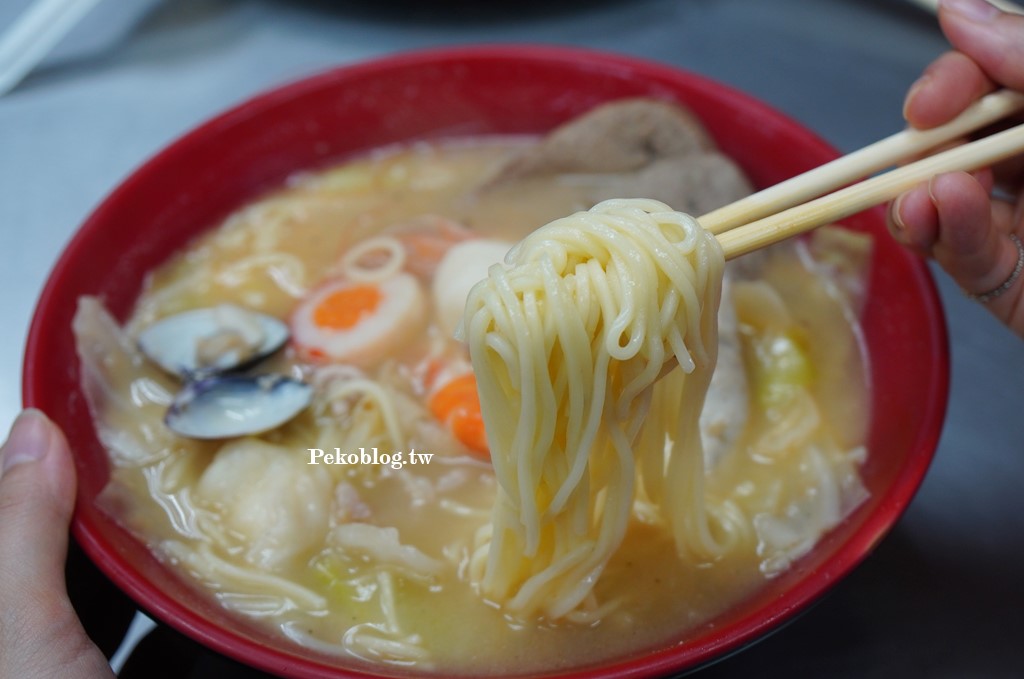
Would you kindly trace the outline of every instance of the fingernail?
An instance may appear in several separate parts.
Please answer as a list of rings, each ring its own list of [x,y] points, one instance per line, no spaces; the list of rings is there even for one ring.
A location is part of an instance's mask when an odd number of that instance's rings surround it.
[[[940,5],[940,9],[954,13],[969,21],[977,23],[989,23],[999,16],[1000,10],[984,0],[941,0]]]
[[[936,208],[940,205],[934,189],[935,183],[940,175],[935,175],[930,178],[926,186],[927,191],[929,199]]]
[[[890,211],[890,221],[894,229],[894,235],[898,234],[906,229],[906,225],[903,221],[901,213],[901,208],[904,197],[905,194],[901,194],[892,203]]]
[[[3,458],[1,474],[20,464],[41,459],[48,451],[51,445],[51,434],[50,425],[45,415],[34,409],[27,409],[20,414],[15,421],[8,439],[3,446]]]

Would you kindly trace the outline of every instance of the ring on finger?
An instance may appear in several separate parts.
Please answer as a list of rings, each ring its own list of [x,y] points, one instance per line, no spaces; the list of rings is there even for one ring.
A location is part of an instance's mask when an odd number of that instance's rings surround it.
[[[1015,234],[1010,234],[1009,237],[1016,247],[1018,254],[1017,262],[1010,274],[1000,285],[986,292],[975,294],[971,293],[967,293],[968,298],[981,303],[986,303],[997,298],[1009,290],[1020,276],[1024,270],[1024,245],[1019,237]]]

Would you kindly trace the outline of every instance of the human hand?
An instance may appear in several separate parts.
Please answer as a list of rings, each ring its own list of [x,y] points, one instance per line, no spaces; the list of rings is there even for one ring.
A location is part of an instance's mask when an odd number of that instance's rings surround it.
[[[74,504],[76,481],[75,472],[66,438],[40,411],[28,410],[19,416],[0,452],[0,617],[0,677],[27,679],[60,677],[70,679],[89,679],[114,676],[103,655],[87,636],[72,607],[65,588],[64,567],[68,543],[68,527]]]
[[[933,257],[967,294],[974,296],[1017,334],[1024,338],[1024,244],[1024,163],[1017,159],[993,169],[970,174],[962,172],[944,174],[899,196],[890,206],[889,225],[895,239],[923,255]],[[1024,16],[1003,13],[983,0],[941,0],[939,12],[941,27],[954,48],[934,61],[907,93],[904,112],[907,121],[915,128],[931,128],[953,119],[978,98],[1000,87],[1024,91]],[[998,199],[991,196],[995,187],[1004,192]]]

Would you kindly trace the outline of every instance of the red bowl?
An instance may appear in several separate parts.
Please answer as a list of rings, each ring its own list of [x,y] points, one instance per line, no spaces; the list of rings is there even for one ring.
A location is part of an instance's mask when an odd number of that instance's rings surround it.
[[[119,319],[128,316],[146,273],[241,204],[282,183],[290,174],[396,141],[500,133],[540,133],[605,101],[642,95],[684,103],[701,118],[724,151],[738,162],[757,186],[770,185],[835,158],[837,152],[809,131],[751,97],[678,69],[616,55],[576,49],[490,46],[411,53],[338,69],[266,93],[230,110],[178,140],[130,176],[86,221],[57,263],[39,301],[28,339],[23,378],[24,405],[41,408],[62,426],[74,444],[80,487],[72,531],[84,550],[109,577],[152,615],[213,649],[267,671],[292,677],[367,677],[366,670],[310,653],[229,613],[155,559],[148,549],[97,508],[95,500],[110,475],[106,454],[97,440],[79,384],[79,371],[71,324],[80,295],[99,295]],[[629,657],[559,673],[559,677],[657,676],[697,666],[752,642],[808,606],[865,558],[905,509],[922,480],[937,445],[947,402],[949,363],[945,322],[927,266],[888,239],[880,209],[846,219],[848,225],[877,235],[864,325],[869,352],[873,395],[868,460],[862,471],[871,498],[783,575],[768,582],[753,597],[673,643]],[[400,670],[382,669],[386,676],[403,676]]]

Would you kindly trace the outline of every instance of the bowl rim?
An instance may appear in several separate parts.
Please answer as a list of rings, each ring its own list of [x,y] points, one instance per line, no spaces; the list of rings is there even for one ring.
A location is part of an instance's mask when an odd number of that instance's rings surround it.
[[[67,242],[49,274],[35,308],[26,341],[22,375],[22,394],[24,407],[39,407],[47,386],[35,366],[46,359],[39,346],[78,250],[102,228],[108,207],[130,193],[156,169],[235,121],[257,116],[280,103],[331,85],[336,79],[415,66],[464,60],[550,62],[579,67],[622,68],[638,70],[647,78],[685,79],[690,87],[715,91],[716,96],[755,114],[762,113],[790,122],[808,147],[837,157],[838,151],[806,127],[753,96],[722,83],[666,63],[597,49],[530,44],[485,44],[411,50],[339,66],[267,89],[234,105],[180,135],[133,170],[105,196]],[[707,636],[699,647],[678,643],[594,666],[576,668],[544,675],[563,678],[646,677],[684,670],[689,671],[719,661],[765,636],[807,609],[862,562],[895,524],[920,487],[936,449],[945,418],[950,376],[948,332],[937,288],[926,263],[914,257],[912,272],[924,294],[922,301],[934,352],[934,387],[917,406],[927,414],[914,443],[924,453],[910,457],[893,480],[882,507],[871,514],[814,577],[805,577],[772,603],[769,616],[762,607]],[[389,675],[389,668],[375,674],[359,669],[328,666],[313,659],[262,646],[231,630],[216,625],[168,595],[142,576],[102,535],[90,519],[77,509],[84,501],[79,494],[70,532],[101,571],[141,607],[163,622],[212,649],[260,669],[300,678],[329,676],[370,678]]]

